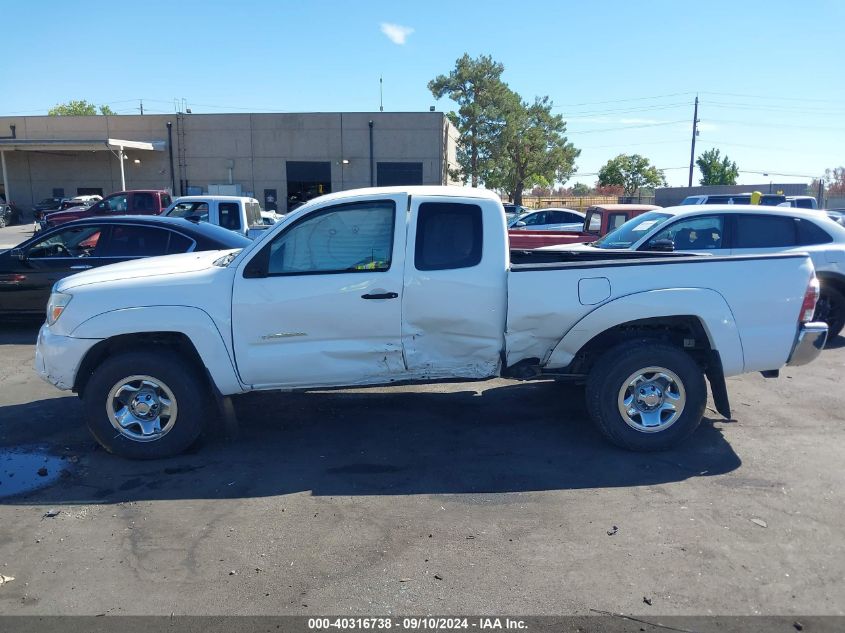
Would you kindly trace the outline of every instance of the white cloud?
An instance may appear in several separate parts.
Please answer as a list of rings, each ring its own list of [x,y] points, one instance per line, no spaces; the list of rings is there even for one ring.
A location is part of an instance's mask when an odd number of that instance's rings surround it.
[[[413,28],[396,24],[383,22],[380,26],[381,32],[389,38],[394,44],[401,45],[405,44],[408,36],[414,32]]]

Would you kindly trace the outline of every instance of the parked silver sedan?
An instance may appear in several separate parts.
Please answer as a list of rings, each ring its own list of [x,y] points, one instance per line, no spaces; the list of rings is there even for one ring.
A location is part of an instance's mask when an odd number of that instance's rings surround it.
[[[514,230],[582,231],[584,222],[585,214],[575,210],[564,208],[546,208],[527,213],[510,221],[508,227]]]

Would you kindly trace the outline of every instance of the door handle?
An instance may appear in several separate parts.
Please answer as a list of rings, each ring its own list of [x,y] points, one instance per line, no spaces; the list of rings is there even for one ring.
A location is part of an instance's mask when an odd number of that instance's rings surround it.
[[[386,293],[381,293],[365,294],[360,297],[363,299],[391,299],[398,298],[398,293],[394,292],[384,292]]]
[[[92,268],[92,266],[90,265],[75,265],[70,267],[71,270],[86,270]]]

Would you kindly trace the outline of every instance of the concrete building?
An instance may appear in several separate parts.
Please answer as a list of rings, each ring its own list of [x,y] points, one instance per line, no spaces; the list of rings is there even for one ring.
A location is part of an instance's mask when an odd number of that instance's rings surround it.
[[[456,131],[442,112],[394,113],[223,114],[196,114],[57,117],[0,117],[0,151],[3,164],[3,193],[25,211],[44,197],[110,193],[121,190],[124,179],[126,189],[165,189],[176,195],[211,193],[253,195],[269,208],[286,211],[289,205],[324,193],[373,185],[449,184],[449,168],[455,168]]]

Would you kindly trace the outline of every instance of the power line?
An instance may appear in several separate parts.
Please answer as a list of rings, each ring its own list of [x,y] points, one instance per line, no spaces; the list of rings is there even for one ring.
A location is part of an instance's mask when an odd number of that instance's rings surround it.
[[[655,99],[679,96],[695,94],[694,92],[680,92],[667,94],[642,97],[635,97],[629,98],[600,101],[586,102],[570,104],[554,104],[553,107],[557,108],[576,107],[588,105],[598,105],[612,103],[617,103],[648,100]]]
[[[845,131],[845,128],[840,127],[796,125],[792,124],[779,122],[765,123],[738,120],[718,119],[708,119],[708,122],[721,123],[736,124],[744,126],[757,127],[787,128],[820,130],[829,131]]]
[[[731,96],[735,97],[760,99],[769,101],[774,100],[778,100],[804,102],[812,102],[835,103],[841,104],[843,100],[818,99],[808,98],[777,96],[769,96],[724,92],[702,91],[700,94],[706,94],[720,96]]]
[[[678,120],[676,121],[660,122],[654,123],[631,125],[619,127],[605,128],[571,132],[575,135],[612,131],[636,129],[672,125],[686,122],[686,120]]]

